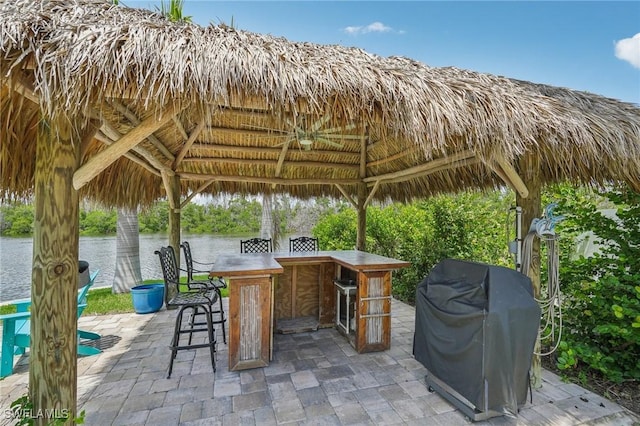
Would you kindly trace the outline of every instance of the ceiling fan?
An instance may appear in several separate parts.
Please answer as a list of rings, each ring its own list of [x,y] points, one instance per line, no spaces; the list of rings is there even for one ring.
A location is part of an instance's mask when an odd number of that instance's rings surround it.
[[[274,135],[270,135],[270,137],[283,137],[284,141],[278,143],[273,146],[289,145],[292,142],[297,142],[300,148],[306,150],[311,150],[314,143],[324,144],[340,148],[344,145],[338,141],[343,140],[360,140],[361,136],[342,132],[348,132],[356,128],[356,125],[352,123],[344,126],[323,129],[322,127],[332,118],[331,114],[327,114],[309,125],[305,122],[307,118],[303,117],[297,122],[285,117],[284,121],[291,129],[289,131],[264,127],[254,126],[250,126],[251,128],[280,134]]]

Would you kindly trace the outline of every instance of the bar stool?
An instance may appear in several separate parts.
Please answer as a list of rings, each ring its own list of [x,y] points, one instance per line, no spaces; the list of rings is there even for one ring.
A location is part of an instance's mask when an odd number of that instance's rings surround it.
[[[171,356],[167,374],[167,378],[171,377],[173,363],[178,351],[183,350],[209,347],[213,371],[216,372],[215,353],[215,347],[216,343],[212,319],[212,305],[217,299],[217,293],[213,290],[203,286],[197,291],[180,292],[179,271],[172,246],[166,246],[155,252],[159,257],[165,283],[165,294],[174,294],[166,303],[167,308],[175,307],[179,309],[176,319],[173,336],[170,344]],[[192,344],[192,337],[195,332],[207,332],[207,343]],[[190,308],[191,312],[186,329],[182,327],[184,312]],[[206,322],[196,322],[195,318],[200,309],[204,312]],[[189,342],[185,345],[180,345],[180,338],[181,334],[189,334]]]

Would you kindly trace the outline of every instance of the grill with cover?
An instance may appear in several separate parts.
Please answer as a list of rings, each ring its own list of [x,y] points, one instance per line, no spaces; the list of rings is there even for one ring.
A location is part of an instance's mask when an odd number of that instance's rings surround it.
[[[413,352],[416,359],[423,364],[428,371],[426,379],[428,385],[459,409],[472,420],[477,421],[500,415],[516,416],[519,408],[526,402],[532,356],[540,321],[541,310],[533,297],[531,280],[519,272],[508,268],[465,261],[447,259],[440,262],[417,287],[414,345]]]

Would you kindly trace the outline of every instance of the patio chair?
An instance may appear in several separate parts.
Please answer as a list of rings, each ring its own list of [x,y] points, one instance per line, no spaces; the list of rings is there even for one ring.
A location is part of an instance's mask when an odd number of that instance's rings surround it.
[[[168,246],[154,252],[159,256],[165,284],[165,294],[173,294],[166,303],[167,308],[178,308],[173,336],[170,344],[171,356],[167,374],[167,379],[171,376],[174,360],[178,351],[209,347],[213,371],[216,372],[215,353],[215,338],[211,312],[213,304],[217,301],[217,293],[203,284],[199,286],[194,283],[191,291],[181,291],[179,273],[174,250],[172,246]],[[207,342],[192,344],[192,337],[195,332],[207,332]],[[189,334],[189,342],[185,345],[180,345],[180,338],[181,334]],[[204,313],[206,322],[197,322],[196,317],[200,308]],[[184,312],[191,309],[191,314],[188,319],[186,327],[183,327]]]
[[[296,238],[289,238],[289,252],[301,252],[318,251],[319,249],[318,239],[310,237],[303,236]]]
[[[242,240],[240,243],[241,249],[241,253],[269,253],[273,251],[272,239],[253,238],[248,240]]]
[[[213,289],[217,294],[219,305],[217,309],[212,311],[212,315],[218,315],[219,319],[213,320],[212,318],[214,324],[221,324],[223,337],[223,341],[226,345],[226,333],[225,328],[226,318],[223,305],[221,290],[223,288],[227,288],[227,285],[223,277],[209,278],[208,281],[198,281],[193,278],[193,273],[208,273],[210,270],[200,270],[194,269],[194,264],[202,265],[211,267],[214,263],[205,263],[196,261],[193,259],[189,243],[185,240],[181,245],[184,255],[187,273],[187,284],[190,289],[195,286],[197,288],[201,287],[204,283],[209,289]]]
[[[29,311],[31,304],[31,299],[23,299],[12,302],[16,309],[16,313],[0,315],[0,322],[2,322],[2,345],[0,357],[0,378],[7,377],[13,373],[13,363],[15,355],[23,355],[30,346],[30,322],[31,312]],[[89,356],[101,353],[101,349],[80,343],[83,339],[92,340],[100,339],[101,335],[91,332],[77,329],[78,338],[77,351],[78,355]],[[99,271],[99,269],[90,274],[88,282],[84,286],[79,289],[77,299],[77,317],[79,318],[87,305],[87,298],[88,292],[94,283]]]

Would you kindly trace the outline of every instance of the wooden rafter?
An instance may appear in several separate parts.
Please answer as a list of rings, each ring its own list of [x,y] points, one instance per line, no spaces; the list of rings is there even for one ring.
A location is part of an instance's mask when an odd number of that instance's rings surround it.
[[[393,155],[379,159],[380,160],[370,161],[368,164],[369,167],[371,167],[385,164],[398,159],[414,154],[417,150],[417,148],[413,148],[411,149],[407,149]]]
[[[109,121],[105,119],[96,111],[92,109],[92,114],[96,119],[101,120],[102,124],[100,130],[105,137],[109,139],[109,145],[111,145],[122,138],[124,135],[117,130]],[[158,175],[159,171],[169,167],[164,164],[150,152],[145,148],[138,146],[134,146],[131,150],[146,160],[149,164],[155,168],[154,174]]]
[[[358,204],[357,203],[344,189],[341,184],[335,184],[336,187],[341,193],[349,202],[354,208],[357,208]]]
[[[226,145],[202,143],[194,143],[191,148],[192,151],[197,150],[204,150],[226,152],[238,152],[240,149],[243,153],[264,154],[273,154],[278,155],[282,152],[281,148],[242,147]],[[342,159],[344,163],[354,163],[359,162],[360,156],[360,152],[355,152],[351,153],[326,150],[318,150],[314,149],[309,151],[303,150],[297,151],[295,155],[311,156],[316,154],[319,155],[337,155]]]
[[[176,114],[183,109],[176,105],[172,104],[162,112],[159,119],[154,115],[144,120],[140,125],[133,129],[113,144],[90,159],[74,173],[73,181],[73,185],[76,190],[79,189],[105,169],[120,157],[138,144],[148,136],[168,122]]]
[[[115,109],[126,117],[132,125],[137,126],[141,123],[140,119],[138,118],[136,114],[119,101],[114,99],[110,102],[113,108]],[[175,157],[157,137],[153,133],[146,139],[155,147],[170,161],[174,161]]]
[[[334,184],[351,185],[362,182],[360,179],[324,179],[320,180],[315,178],[301,179],[269,178],[270,177],[250,176],[223,175],[203,174],[184,172],[177,172],[176,174],[182,178],[190,180],[194,180],[213,179],[217,181],[250,183],[273,184],[286,186],[297,185],[329,185]]]
[[[415,172],[415,173],[396,177],[391,179],[387,179],[382,182],[386,183],[397,183],[406,181],[412,179],[423,177],[434,173],[472,165],[480,163],[479,159],[475,157],[470,157],[451,163],[442,164],[438,166],[431,168]],[[371,186],[371,183],[368,185]]]
[[[177,115],[173,117],[172,118],[172,122],[173,121],[178,131],[185,140],[188,139],[189,136],[186,131],[182,123]]]
[[[191,157],[190,157],[184,159],[181,163],[210,163],[214,162],[218,164],[236,164],[255,165],[278,166],[278,162],[271,160],[252,160],[232,158]],[[359,170],[359,165],[340,163],[329,163],[317,161],[288,161],[287,164],[298,167],[310,167],[335,168],[345,170]],[[276,171],[276,178],[281,174]]]
[[[137,156],[133,152],[129,152],[125,154],[124,153],[124,157],[134,162],[144,168],[151,173],[157,176],[161,176],[160,171],[154,168],[145,161]],[[100,131],[94,135],[96,139],[104,143],[109,146],[113,144],[113,140],[108,137]]]
[[[173,170],[177,169],[177,168],[195,141],[202,131],[206,123],[206,119],[202,118],[191,133],[184,144],[180,152],[175,159],[173,163]]]
[[[181,208],[185,207],[196,195],[200,193],[209,186],[216,181],[214,180],[216,179],[211,179],[206,182],[199,187],[185,198],[185,200],[181,202],[180,207]]]
[[[376,181],[367,198],[365,201],[364,206],[367,207],[373,198],[379,187],[381,181],[377,180],[379,181]]]
[[[162,170],[161,175],[164,187],[167,195],[167,199],[169,204],[170,209],[175,212],[178,206],[176,206],[175,199],[176,197],[173,196],[173,186],[171,182],[171,174],[166,170]]]
[[[503,158],[499,157],[495,162],[489,162],[488,165],[504,182],[514,190],[523,198],[527,198],[529,195],[529,191],[526,185],[512,165]]]
[[[449,155],[445,157],[430,161],[430,162],[394,172],[381,175],[373,176],[364,178],[364,182],[386,181],[407,176],[413,176],[448,164],[452,164],[462,160],[474,157],[476,155],[471,151],[468,150]]]

